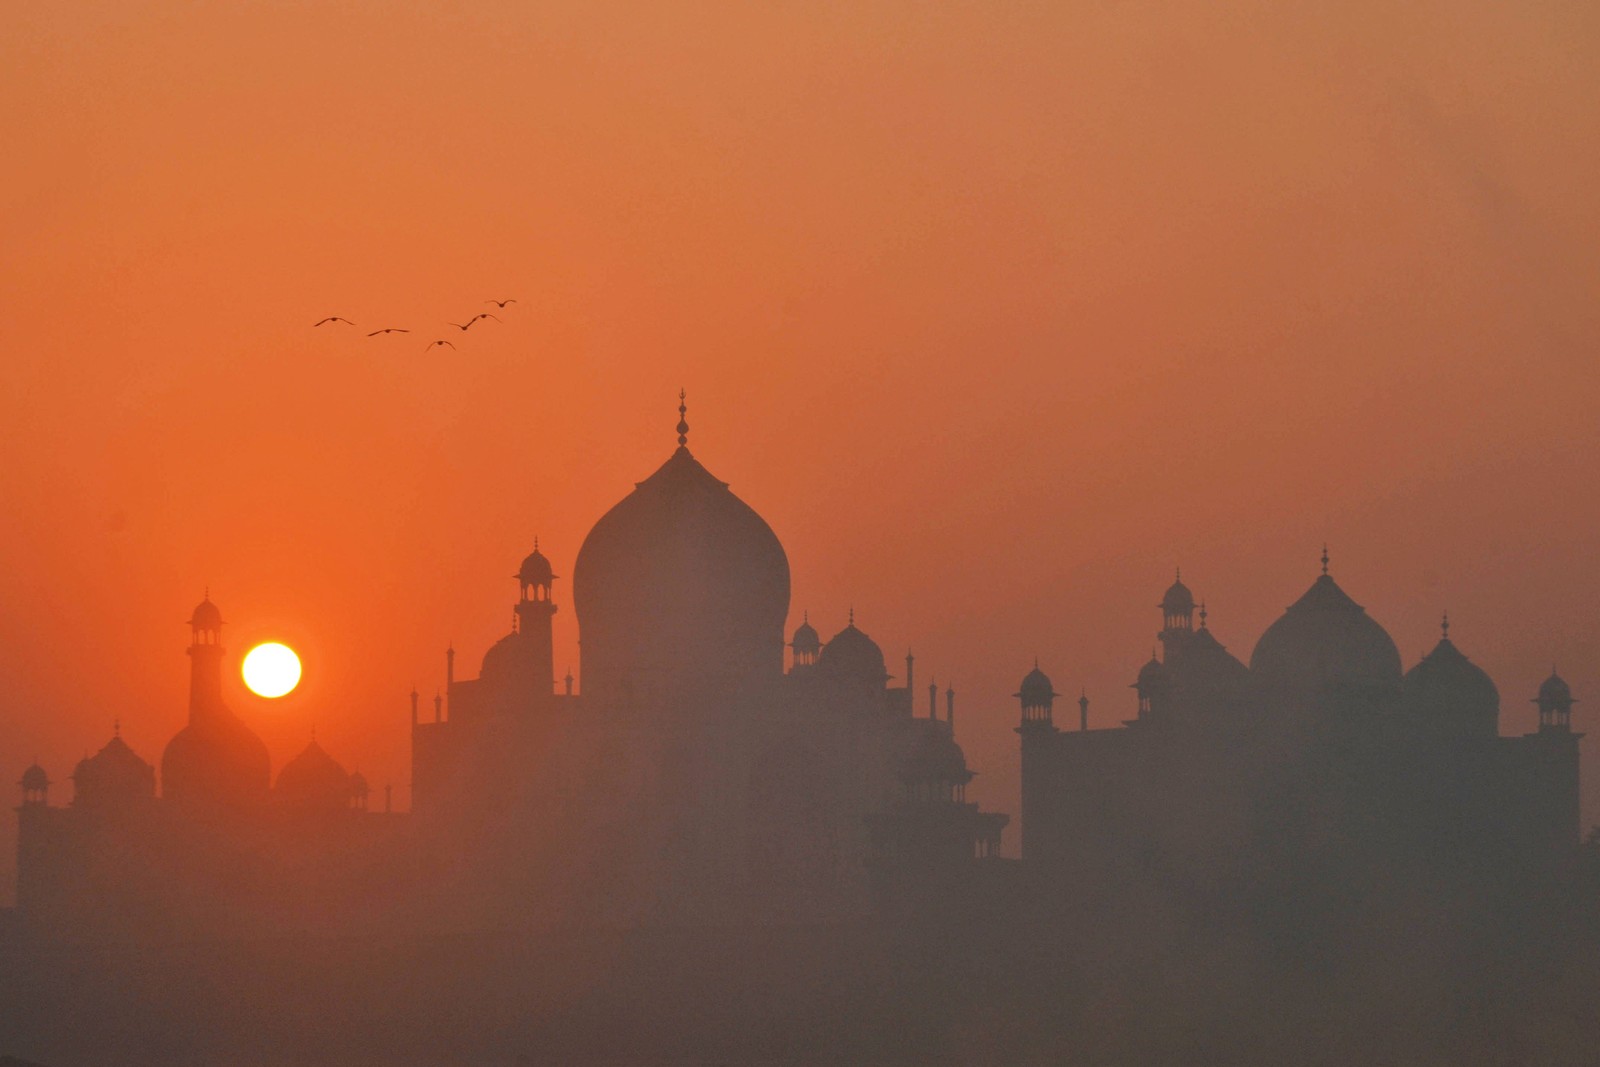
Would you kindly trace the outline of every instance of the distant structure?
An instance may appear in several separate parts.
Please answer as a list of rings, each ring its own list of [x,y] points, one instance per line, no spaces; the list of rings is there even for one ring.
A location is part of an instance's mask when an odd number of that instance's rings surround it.
[[[1393,639],[1331,577],[1324,549],[1321,575],[1258,640],[1247,667],[1217,640],[1180,575],[1161,599],[1160,651],[1136,671],[1128,721],[1115,729],[1058,728],[1050,680],[1035,668],[1019,690],[1024,872],[1039,895],[1149,893],[1168,896],[1190,911],[1249,909],[1264,915],[1307,892],[1347,893],[1351,900],[1397,900],[1412,893],[1438,900],[1486,899],[1504,904],[1531,886],[1551,883],[1574,858],[1579,841],[1579,735],[1571,730],[1572,693],[1553,672],[1537,693],[1539,730],[1522,737],[1500,737],[1498,688],[1454,645],[1447,616],[1437,646],[1407,672]]]

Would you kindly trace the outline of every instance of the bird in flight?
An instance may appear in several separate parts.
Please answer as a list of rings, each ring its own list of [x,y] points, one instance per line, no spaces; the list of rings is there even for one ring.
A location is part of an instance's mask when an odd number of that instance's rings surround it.
[[[460,324],[452,322],[447,322],[447,325],[450,325],[460,330],[465,331],[469,329],[475,319],[469,319],[468,323],[464,324]]]
[[[502,300],[491,299],[484,301],[495,305],[503,310],[508,304],[517,302],[514,298]]]
[[[441,346],[450,346],[453,350],[457,348],[453,343],[447,340],[440,339],[432,342],[424,349],[425,353],[434,347]]]
[[[461,328],[465,330],[473,324],[482,319],[492,319],[498,322],[502,321],[495,316],[489,313],[480,313],[468,322],[467,326]]]
[[[339,316],[329,316],[313,324],[314,327],[318,327],[324,324],[332,322],[339,322],[354,326],[355,324],[349,320]]]
[[[384,328],[372,332],[367,335],[369,337],[376,336],[380,334],[397,333],[408,333],[410,329],[396,328]]]

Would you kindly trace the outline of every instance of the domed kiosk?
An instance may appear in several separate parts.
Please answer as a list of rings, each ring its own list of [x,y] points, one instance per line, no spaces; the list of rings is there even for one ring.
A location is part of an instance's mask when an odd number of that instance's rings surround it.
[[[1306,593],[1263,633],[1252,654],[1249,666],[1259,691],[1273,700],[1304,706],[1332,699],[1368,704],[1388,704],[1398,695],[1403,669],[1398,649],[1390,635],[1339,587],[1327,571],[1327,555],[1324,549],[1323,572]]]
[[[579,628],[584,693],[605,700],[657,690],[710,685],[719,680],[775,680],[782,675],[790,588],[789,562],[777,537],[761,517],[717,479],[687,450],[684,406],[680,403],[679,446],[664,464],[598,521],[581,546],[574,569],[573,595]]]

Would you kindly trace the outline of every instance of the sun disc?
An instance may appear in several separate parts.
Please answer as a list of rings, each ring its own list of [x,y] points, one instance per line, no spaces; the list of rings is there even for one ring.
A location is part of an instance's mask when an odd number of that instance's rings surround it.
[[[296,687],[301,677],[301,663],[295,652],[285,645],[277,642],[267,642],[252,648],[242,661],[241,672],[246,685],[253,692],[266,698],[277,698],[286,695]]]

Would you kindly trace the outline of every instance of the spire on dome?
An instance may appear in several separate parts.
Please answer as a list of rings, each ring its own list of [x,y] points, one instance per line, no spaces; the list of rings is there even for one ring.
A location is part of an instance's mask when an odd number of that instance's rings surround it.
[[[680,447],[686,447],[689,427],[686,421],[686,390],[680,388],[680,404],[678,408],[680,418],[676,427],[678,435],[678,443]]]
[[[1322,547],[1321,563],[1322,569],[1322,574],[1327,575],[1329,572],[1329,555],[1326,541]]]
[[[1448,640],[1450,625],[1448,614],[1446,611],[1442,618],[1441,628],[1442,632],[1442,640]]]

